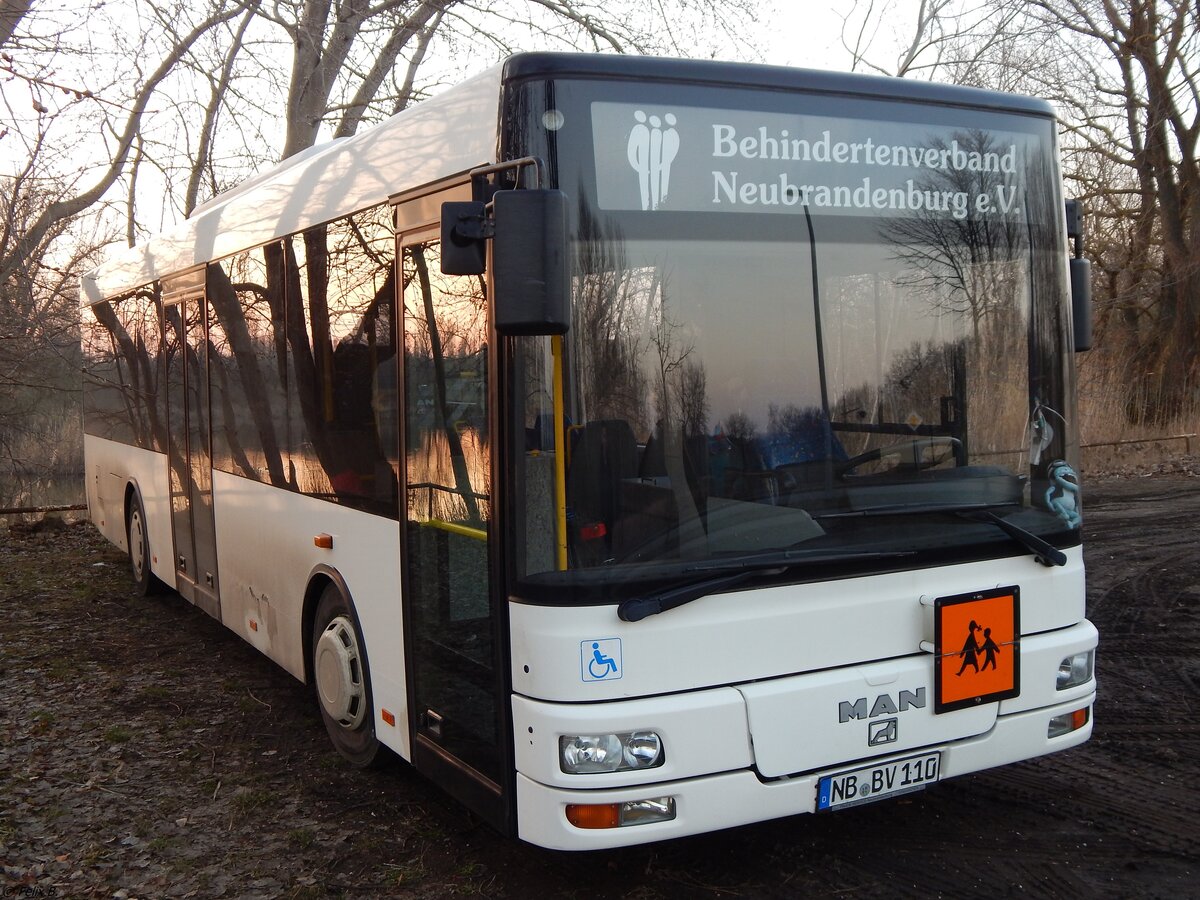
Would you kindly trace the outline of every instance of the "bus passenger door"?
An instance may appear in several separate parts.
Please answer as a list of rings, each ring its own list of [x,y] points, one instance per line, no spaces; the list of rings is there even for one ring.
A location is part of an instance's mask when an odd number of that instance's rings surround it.
[[[215,533],[212,502],[211,452],[209,422],[206,311],[202,270],[163,281],[168,437],[168,475],[174,544],[177,587],[181,595],[220,621],[220,611],[217,581]]]
[[[443,192],[398,206],[399,259],[403,304],[403,458],[402,570],[414,765],[487,820],[505,830],[508,816],[507,774],[511,769],[504,687],[506,668],[499,610],[503,608],[494,569],[492,517],[493,427],[488,393],[488,312],[484,277],[442,275],[437,231],[429,228],[442,199],[465,199]]]

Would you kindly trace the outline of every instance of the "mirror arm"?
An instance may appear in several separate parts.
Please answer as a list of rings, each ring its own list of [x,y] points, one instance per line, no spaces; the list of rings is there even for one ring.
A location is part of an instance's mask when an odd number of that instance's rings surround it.
[[[477,215],[459,215],[453,229],[454,235],[464,241],[480,241],[492,239],[495,235],[495,219],[490,215],[491,210],[485,207],[484,213]]]

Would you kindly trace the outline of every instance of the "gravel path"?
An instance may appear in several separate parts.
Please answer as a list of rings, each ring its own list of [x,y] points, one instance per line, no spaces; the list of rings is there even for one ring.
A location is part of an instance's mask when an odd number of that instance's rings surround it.
[[[1085,510],[1090,616],[1101,629],[1100,694],[1094,740],[1075,751],[948,782],[907,798],[826,816],[803,816],[660,845],[581,855],[549,853],[501,838],[401,764],[365,774],[347,769],[330,749],[310,695],[304,687],[176,595],[142,600],[131,595],[124,558],[86,525],[15,528],[0,535],[0,896],[90,897],[559,896],[643,898],[682,896],[1007,896],[1194,896],[1200,850],[1195,832],[1200,751],[1195,713],[1200,679],[1200,479],[1195,468],[1089,483]]]

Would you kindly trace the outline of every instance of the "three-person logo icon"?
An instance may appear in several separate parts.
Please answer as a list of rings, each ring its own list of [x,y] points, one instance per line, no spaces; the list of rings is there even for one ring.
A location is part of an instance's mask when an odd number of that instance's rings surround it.
[[[680,147],[680,137],[675,127],[677,120],[675,114],[667,113],[661,118],[656,115],[649,115],[643,110],[639,109],[634,112],[636,123],[631,130],[627,145],[627,158],[632,168],[638,173],[642,211],[657,210],[669,194],[671,167]]]

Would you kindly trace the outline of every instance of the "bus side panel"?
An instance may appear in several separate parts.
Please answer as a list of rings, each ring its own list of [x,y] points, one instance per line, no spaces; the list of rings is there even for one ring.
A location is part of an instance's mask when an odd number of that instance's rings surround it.
[[[398,522],[214,470],[213,481],[222,618],[228,627],[296,677],[305,680],[303,601],[311,576],[320,565],[337,571],[345,583],[359,620],[368,661],[378,740],[406,759],[410,759],[399,571],[399,535]],[[333,535],[333,549],[320,549],[313,544],[318,534]],[[386,724],[381,715],[386,708],[394,717],[395,725]]]
[[[164,454],[127,445],[89,434],[84,434],[85,476],[89,517],[103,536],[127,552],[125,497],[127,487],[131,484],[136,486],[142,497],[151,552],[151,571],[165,584],[172,587],[176,585],[166,458]]]

